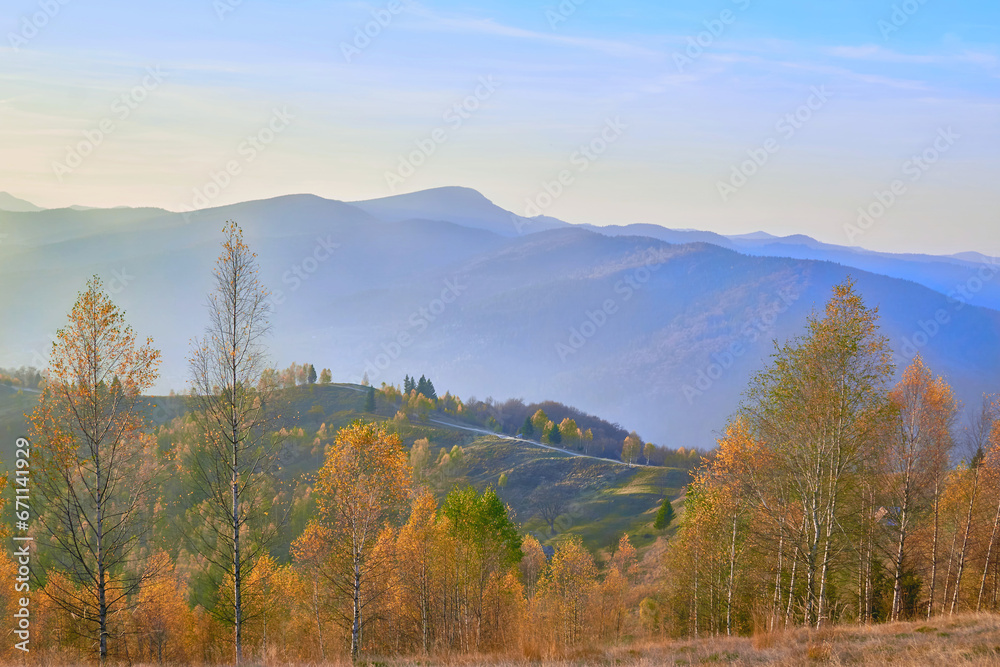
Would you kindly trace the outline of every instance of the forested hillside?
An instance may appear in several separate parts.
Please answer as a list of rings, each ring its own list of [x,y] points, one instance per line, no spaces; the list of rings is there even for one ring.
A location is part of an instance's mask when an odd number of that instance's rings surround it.
[[[97,276],[85,285],[56,336],[47,370],[0,371],[0,413],[7,433],[26,434],[5,457],[14,494],[13,537],[35,541],[27,598],[2,597],[8,613],[31,608],[32,650],[49,660],[205,663],[350,659],[357,662],[389,655],[555,657],[672,637],[786,632],[790,629],[937,617],[1000,607],[1000,405],[987,395],[969,423],[960,423],[954,391],[917,356],[899,373],[879,315],[850,279],[834,287],[827,304],[757,372],[711,453],[659,447],[623,427],[558,403],[464,399],[437,389],[429,376],[404,376],[401,384],[334,384],[332,371],[306,362],[278,370],[268,364],[269,300],[239,226],[229,224],[213,275],[203,336],[192,342],[189,391],[184,396],[149,397],[161,359],[153,338],[140,340]],[[0,568],[13,574],[16,563],[4,555]]]

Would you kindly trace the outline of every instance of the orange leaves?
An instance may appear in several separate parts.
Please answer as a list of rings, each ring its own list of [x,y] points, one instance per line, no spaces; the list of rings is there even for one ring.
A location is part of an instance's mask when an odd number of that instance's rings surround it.
[[[144,431],[148,423],[141,410],[141,393],[155,382],[161,354],[149,344],[138,346],[134,332],[125,323],[123,314],[103,291],[100,279],[94,276],[72,307],[66,326],[59,331],[52,348],[49,376],[29,421],[29,434],[34,445],[32,469],[39,523],[52,538],[47,548],[55,554],[51,562],[63,564],[62,578],[58,569],[51,570],[47,589],[59,606],[84,620],[75,622],[84,634],[108,636],[108,625],[127,603],[128,588],[146,579],[146,573],[123,573],[134,562],[135,550],[152,523],[146,514],[155,504],[152,481],[158,462],[147,454]]]
[[[397,435],[390,433],[383,424],[356,422],[340,430],[317,479],[318,506],[322,514],[333,519],[336,524],[350,523],[354,512],[387,519],[389,515],[404,499],[409,485],[411,470]]]

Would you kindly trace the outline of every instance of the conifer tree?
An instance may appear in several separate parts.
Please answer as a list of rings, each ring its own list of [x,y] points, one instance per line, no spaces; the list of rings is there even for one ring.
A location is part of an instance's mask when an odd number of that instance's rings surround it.
[[[656,530],[664,530],[671,524],[674,518],[674,511],[669,497],[665,497],[657,513],[653,526]]]

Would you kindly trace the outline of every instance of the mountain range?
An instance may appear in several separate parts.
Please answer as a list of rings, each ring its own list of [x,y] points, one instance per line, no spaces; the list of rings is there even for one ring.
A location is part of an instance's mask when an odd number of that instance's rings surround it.
[[[977,404],[982,393],[1000,390],[1000,261],[973,253],[954,256],[895,255],[821,243],[805,236],[777,237],[762,233],[735,236],[638,224],[604,227],[572,224],[549,217],[525,218],[502,209],[475,190],[442,188],[351,204],[310,195],[291,195],[180,214],[156,208],[43,209],[0,193],[0,366],[44,365],[52,337],[90,275],[99,275],[140,336],[152,336],[164,359],[158,391],[186,388],[188,346],[207,321],[205,305],[224,220],[237,220],[259,258],[262,280],[272,291],[271,361],[280,368],[296,360],[331,369],[336,380],[400,383],[405,374],[430,376],[437,387],[465,397],[486,387],[496,399],[557,400],[616,421],[659,445],[710,448],[753,373],[765,364],[774,343],[802,333],[808,314],[823,307],[833,285],[851,275],[868,304],[877,306],[900,367],[919,351],[933,370],[951,380],[963,402]]]

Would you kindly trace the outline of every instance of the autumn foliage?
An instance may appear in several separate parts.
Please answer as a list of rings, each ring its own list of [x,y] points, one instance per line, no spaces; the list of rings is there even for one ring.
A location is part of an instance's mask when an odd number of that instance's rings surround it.
[[[650,512],[645,545],[624,534],[595,552],[568,529],[544,546],[540,536],[523,534],[503,497],[506,472],[497,486],[465,484],[476,472],[460,444],[446,449],[426,438],[399,437],[438,406],[455,418],[469,410],[459,399],[384,386],[379,393],[380,417],[370,388],[365,419],[310,431],[295,423],[273,427],[275,395],[331,382],[329,371],[296,364],[282,374],[265,368],[266,294],[238,226],[228,226],[209,310],[210,325],[192,353],[192,412],[152,431],[141,395],[155,380],[159,354],[149,341],[142,345],[96,279],[87,284],[57,338],[31,426],[38,497],[35,654],[54,664],[106,660],[147,664],[298,663],[477,655],[586,659],[588,650],[668,637],[826,631],[824,627],[1000,610],[1000,404],[987,397],[962,432],[956,424],[959,408],[949,385],[916,356],[898,376],[875,309],[867,307],[851,282],[836,286],[825,309],[811,317],[803,335],[777,347],[771,362],[755,377],[713,451],[694,474],[677,512],[664,492]],[[584,449],[594,436],[568,417],[556,423],[539,408],[522,420],[521,435]],[[314,464],[289,487],[277,477],[288,442],[307,449]],[[531,494],[550,531],[565,509],[567,499],[542,487]],[[649,463],[658,451],[633,432],[621,441],[624,463]],[[0,555],[0,579],[13,577],[14,563]],[[0,611],[10,612],[10,593],[0,595]]]

